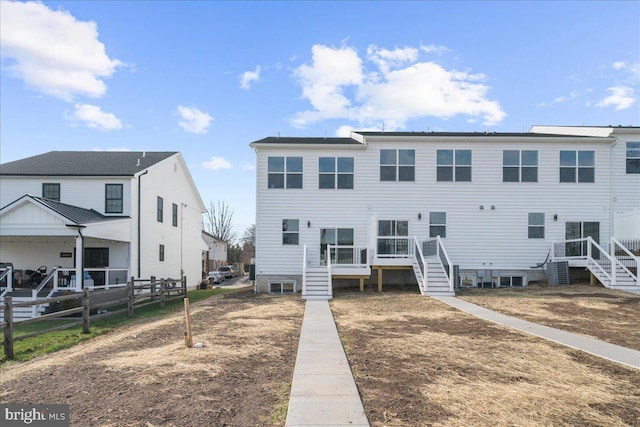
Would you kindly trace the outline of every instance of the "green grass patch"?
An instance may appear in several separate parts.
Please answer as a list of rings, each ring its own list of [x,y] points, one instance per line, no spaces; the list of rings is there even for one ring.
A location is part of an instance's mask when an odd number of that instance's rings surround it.
[[[26,361],[36,357],[70,347],[79,343],[109,332],[124,324],[137,320],[162,316],[183,309],[184,304],[182,299],[167,301],[164,308],[160,307],[160,303],[134,309],[133,317],[128,317],[126,312],[91,322],[89,334],[83,334],[81,325],[64,330],[48,332],[41,335],[14,342],[14,361]],[[25,325],[14,324],[14,336],[17,337],[38,331],[49,329],[67,323],[73,323],[81,318],[52,319]],[[191,304],[221,293],[234,291],[234,289],[217,288],[213,289],[188,291],[187,295]],[[0,365],[9,362],[4,353],[4,346],[2,346],[2,356],[0,360]],[[121,307],[114,307],[110,310],[115,311]]]

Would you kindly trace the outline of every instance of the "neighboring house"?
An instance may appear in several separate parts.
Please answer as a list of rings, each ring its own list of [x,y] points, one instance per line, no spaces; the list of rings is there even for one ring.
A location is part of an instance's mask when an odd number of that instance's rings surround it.
[[[353,132],[350,138],[265,138],[250,144],[256,153],[256,283],[259,292],[301,291],[306,298],[332,296],[332,286],[342,279],[359,279],[361,289],[364,283],[417,283],[424,294],[452,294],[458,280],[467,285],[520,286],[545,278],[545,260],[569,260],[571,266],[587,267],[601,274],[597,277],[608,285],[640,285],[633,272],[638,260],[617,246],[614,253],[624,253],[630,268],[616,268],[623,262],[608,260],[608,268],[591,265],[607,257],[612,239],[640,239],[633,225],[640,205],[640,168],[639,161],[640,127],[614,128],[605,135],[563,135],[553,130],[525,133]]]
[[[202,231],[202,236],[208,247],[207,258],[207,264],[203,268],[203,272],[207,273],[210,271],[217,271],[222,266],[227,265],[227,243],[224,241],[217,238],[213,235],[205,231]]]
[[[24,272],[43,266],[47,272],[56,271],[57,284],[78,292],[84,286],[99,287],[126,283],[129,278],[179,278],[183,275],[187,277],[188,286],[196,286],[201,279],[201,258],[207,246],[202,238],[202,217],[205,207],[180,152],[109,152],[54,151],[0,165],[0,262],[12,263],[16,278],[25,277]]]

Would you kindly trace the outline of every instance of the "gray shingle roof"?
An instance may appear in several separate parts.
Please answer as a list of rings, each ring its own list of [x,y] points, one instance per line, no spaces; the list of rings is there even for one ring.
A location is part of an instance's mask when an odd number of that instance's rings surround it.
[[[45,176],[131,176],[177,153],[178,152],[115,152],[93,151],[53,151],[46,153],[6,163],[0,164],[0,175]]]
[[[554,137],[559,138],[571,136],[567,135],[522,132],[391,132],[369,131],[363,131],[361,132],[353,132],[360,135],[367,136],[377,136],[400,137],[414,136],[431,137],[522,137],[526,138],[549,137]]]
[[[346,138],[332,137],[328,138],[324,137],[267,137],[253,142],[250,144],[312,144],[331,145],[335,144],[348,145],[361,145],[361,143],[351,138]]]

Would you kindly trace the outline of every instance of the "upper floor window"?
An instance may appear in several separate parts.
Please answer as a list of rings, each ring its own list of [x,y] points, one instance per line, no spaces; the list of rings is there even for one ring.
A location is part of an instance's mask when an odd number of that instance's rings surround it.
[[[560,183],[576,182],[581,183],[593,183],[595,180],[595,151],[560,151]]]
[[[446,212],[430,212],[430,237],[433,238],[439,236],[445,239],[446,235]]]
[[[353,157],[319,157],[319,189],[354,189],[354,161]]]
[[[545,213],[528,213],[528,238],[532,239],[535,238],[539,238],[544,239],[545,235]]]
[[[503,182],[538,182],[538,150],[503,150]]]
[[[106,184],[105,189],[105,213],[123,213],[123,184]]]
[[[159,247],[159,261],[165,261],[165,248],[164,244],[160,244]]]
[[[415,181],[415,150],[403,149],[380,149],[380,181]]]
[[[157,199],[157,221],[159,222],[163,222],[163,198],[158,196]]]
[[[172,206],[172,225],[176,227],[177,227],[178,223],[178,208],[177,204],[173,203]]]
[[[640,174],[640,142],[626,142],[626,174]]]
[[[42,197],[51,200],[60,201],[60,183],[42,183]]]
[[[437,181],[443,181],[470,182],[472,175],[472,154],[471,150],[437,150]]]
[[[303,188],[303,157],[268,157],[268,188]]]
[[[282,219],[282,239],[283,245],[299,245],[299,219]]]

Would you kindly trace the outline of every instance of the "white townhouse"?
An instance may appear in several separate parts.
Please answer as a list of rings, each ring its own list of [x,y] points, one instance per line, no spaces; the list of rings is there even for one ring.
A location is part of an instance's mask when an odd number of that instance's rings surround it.
[[[106,287],[126,283],[129,278],[179,278],[185,275],[189,286],[196,286],[201,279],[202,255],[208,248],[202,237],[202,217],[205,207],[182,156],[179,152],[131,152],[54,151],[0,165],[0,262],[12,264],[13,288],[24,286],[31,272],[39,270],[49,277],[54,276],[54,287],[78,291],[85,287]],[[7,292],[6,282],[3,278],[1,292]],[[40,284],[41,277],[32,286]]]
[[[588,268],[604,285],[640,287],[637,275],[640,210],[640,127],[611,128],[608,132],[581,135],[563,134],[557,129],[535,128],[530,133],[353,132],[350,138],[268,137],[249,144],[256,152],[256,285],[259,292],[302,291],[303,298],[331,298],[333,285],[341,279],[358,279],[361,289],[365,282],[377,283],[379,290],[384,283],[417,283],[422,294],[452,294],[456,285],[522,286],[545,277],[546,261],[568,261],[571,267]]]
[[[208,247],[208,251],[205,259],[206,263],[203,267],[203,272],[216,271],[221,267],[228,264],[227,260],[228,246],[227,242],[217,238],[214,235],[203,230],[202,235]]]

